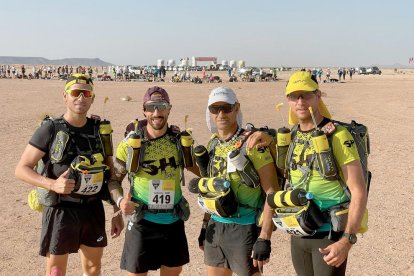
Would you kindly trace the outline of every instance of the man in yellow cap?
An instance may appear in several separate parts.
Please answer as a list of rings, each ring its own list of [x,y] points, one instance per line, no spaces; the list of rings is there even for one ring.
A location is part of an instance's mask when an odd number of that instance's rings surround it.
[[[326,218],[325,223],[318,227],[313,235],[291,235],[291,254],[294,267],[297,275],[345,275],[348,252],[356,241],[356,236],[362,220],[366,206],[367,196],[363,173],[356,145],[352,136],[345,127],[338,126],[333,130],[326,126],[331,126],[331,115],[323,101],[316,78],[313,78],[309,72],[300,71],[293,74],[288,81],[285,94],[289,105],[289,124],[295,125],[292,130],[292,140],[286,160],[286,166],[289,184],[292,189],[302,188],[313,194],[313,200]],[[325,131],[331,141],[330,146],[333,154],[330,165],[323,164],[317,160],[323,155],[317,156],[317,141],[311,138],[321,129]],[[342,230],[334,229],[332,218],[326,215],[334,206],[339,206],[350,201],[348,219]],[[253,134],[248,142],[248,147],[258,147],[267,146],[272,142],[272,138],[264,133],[257,132]],[[329,177],[329,173],[337,167],[339,177]]]

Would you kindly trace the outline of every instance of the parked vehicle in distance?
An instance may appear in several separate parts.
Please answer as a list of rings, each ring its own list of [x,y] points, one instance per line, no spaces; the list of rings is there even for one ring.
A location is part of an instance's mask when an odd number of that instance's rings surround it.
[[[128,69],[130,73],[138,75],[141,74],[142,68],[138,66],[134,66],[130,65],[131,66],[127,66]]]
[[[361,74],[365,74],[363,75],[367,74],[367,71],[365,67],[359,67],[357,73],[361,75]]]
[[[376,74],[381,75],[382,72],[381,71],[377,66],[371,66],[373,67],[368,67],[366,70],[366,74]]]
[[[256,67],[252,67],[248,66],[249,67],[243,67],[238,70],[238,73],[239,75],[246,74],[250,75],[255,76],[260,74],[260,69]]]
[[[219,68],[220,71],[226,71],[231,67],[228,65],[220,65]]]

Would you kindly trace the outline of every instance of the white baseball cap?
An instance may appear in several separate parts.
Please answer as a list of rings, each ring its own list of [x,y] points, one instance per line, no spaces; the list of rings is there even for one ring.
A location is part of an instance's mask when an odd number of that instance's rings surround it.
[[[209,106],[217,102],[225,102],[231,104],[238,102],[237,97],[234,91],[231,89],[227,87],[219,87],[212,90],[209,96],[208,102],[208,106]]]

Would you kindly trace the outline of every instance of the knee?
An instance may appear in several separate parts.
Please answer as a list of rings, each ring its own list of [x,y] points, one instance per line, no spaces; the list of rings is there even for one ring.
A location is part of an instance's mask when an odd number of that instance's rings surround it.
[[[176,276],[180,275],[180,274],[182,271],[182,266],[176,267],[171,267],[161,266],[161,275],[165,275]]]
[[[98,264],[90,265],[84,268],[84,271],[83,276],[100,276],[101,274],[101,265],[100,263]]]
[[[83,273],[82,276],[100,276],[102,275],[100,271],[100,267],[98,270],[88,270],[88,271]]]

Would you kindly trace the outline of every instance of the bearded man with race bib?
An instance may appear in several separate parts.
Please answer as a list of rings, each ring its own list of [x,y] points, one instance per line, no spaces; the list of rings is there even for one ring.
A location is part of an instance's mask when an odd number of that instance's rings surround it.
[[[110,183],[111,196],[128,219],[124,246],[121,261],[121,269],[128,271],[127,275],[147,275],[148,270],[160,270],[161,275],[179,275],[183,265],[189,262],[189,254],[184,225],[189,216],[189,206],[182,194],[181,186],[183,182],[184,156],[181,141],[182,132],[175,126],[169,126],[167,122],[172,107],[168,93],[163,88],[155,86],[148,89],[143,97],[143,111],[146,119],[140,122],[136,121],[128,125],[125,139],[118,145],[113,173]],[[124,193],[121,187],[121,182],[127,174],[130,184],[130,189]],[[188,170],[197,172],[195,167],[185,166]]]

